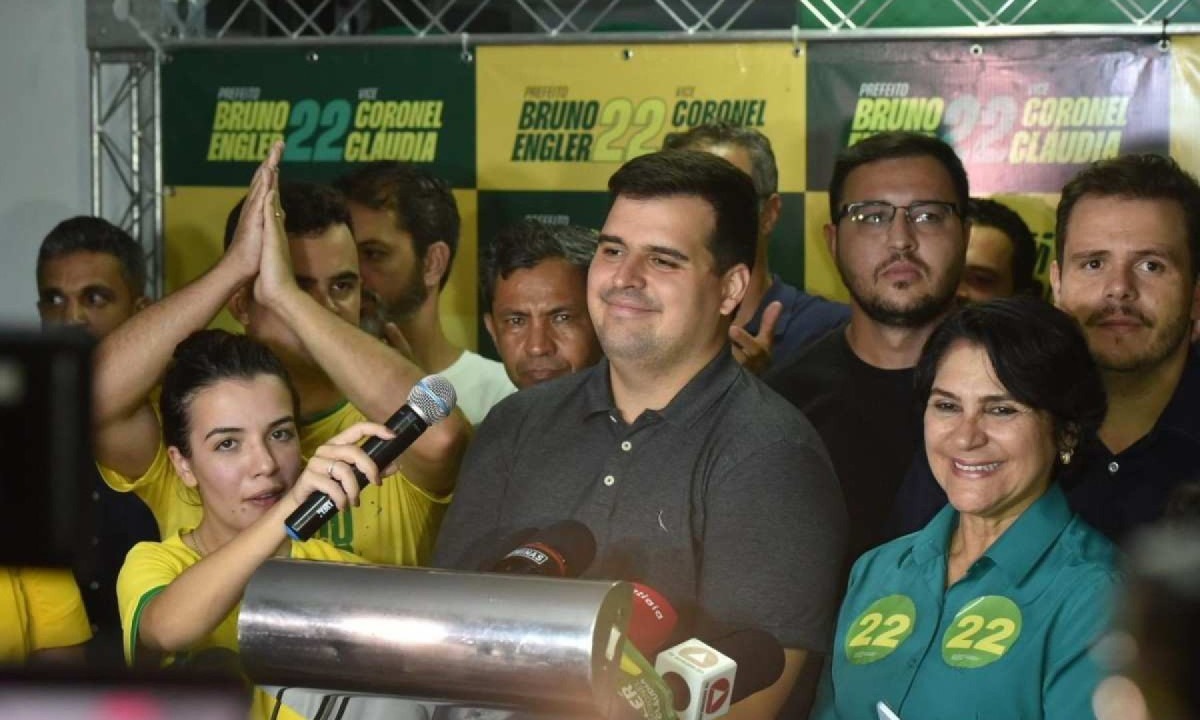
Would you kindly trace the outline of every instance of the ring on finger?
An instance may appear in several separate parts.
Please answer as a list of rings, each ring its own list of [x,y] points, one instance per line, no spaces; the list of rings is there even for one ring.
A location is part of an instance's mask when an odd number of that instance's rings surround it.
[[[332,479],[334,478],[333,472],[336,465],[338,461],[336,460],[331,460],[327,472],[327,476]]]

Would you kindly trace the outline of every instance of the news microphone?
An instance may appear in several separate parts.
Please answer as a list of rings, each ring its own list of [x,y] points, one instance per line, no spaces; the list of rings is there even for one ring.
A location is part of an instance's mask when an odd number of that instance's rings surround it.
[[[733,704],[775,683],[782,674],[785,660],[783,650],[776,639],[765,631],[750,629],[731,633],[707,643],[693,638],[660,653],[654,667],[674,696],[674,709],[682,720],[707,720],[725,715]]]
[[[505,535],[501,541],[496,542],[488,541],[487,546],[502,549],[490,552],[482,558],[476,567],[476,571],[485,573],[493,571],[501,558],[513,549],[525,543],[536,535],[538,529],[529,527]]]
[[[363,443],[362,448],[381,471],[413,444],[428,427],[446,418],[455,409],[456,393],[450,382],[440,375],[430,375],[418,381],[409,393],[406,403],[387,420],[386,425],[396,436],[390,439],[370,437]],[[284,521],[288,536],[297,541],[308,540],[337,510],[337,506],[327,494],[315,491]],[[367,477],[352,465],[360,490],[368,484]]]
[[[653,588],[638,582],[632,582],[632,594],[631,613],[626,635],[628,640],[646,657],[652,657],[665,646],[675,629],[679,615],[670,603],[663,595]]]
[[[586,526],[575,520],[563,520],[535,533],[530,538],[507,554],[491,568],[492,572],[511,574],[523,574],[553,577],[576,578],[591,564],[596,552],[596,544],[594,536]]]

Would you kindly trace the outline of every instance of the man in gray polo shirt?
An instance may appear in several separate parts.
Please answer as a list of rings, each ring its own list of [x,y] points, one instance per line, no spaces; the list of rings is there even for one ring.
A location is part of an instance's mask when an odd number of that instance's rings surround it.
[[[587,370],[532,387],[500,402],[480,427],[469,450],[435,552],[435,566],[482,569],[511,548],[511,538],[524,528],[542,528],[571,517],[589,527],[597,540],[597,557],[582,577],[638,580],[662,592],[681,615],[675,638],[712,637],[733,628],[756,627],[772,633],[786,650],[787,667],[777,684],[736,704],[730,718],[772,718],[778,713],[806,662],[815,666],[830,646],[846,530],[845,510],[829,459],[816,432],[798,411],[737,364],[727,343],[729,324],[745,292],[755,255],[757,200],[751,179],[722,158],[695,151],[666,151],[631,160],[609,179],[613,200],[588,277],[588,308],[607,359]]]

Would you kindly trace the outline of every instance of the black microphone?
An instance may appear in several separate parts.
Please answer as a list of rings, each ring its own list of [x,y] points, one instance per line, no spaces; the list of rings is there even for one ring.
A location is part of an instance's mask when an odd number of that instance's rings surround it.
[[[492,572],[511,574],[523,574],[571,578],[577,577],[591,564],[596,552],[596,544],[594,536],[586,526],[576,520],[564,520],[535,533],[530,538],[508,553],[491,568]]]
[[[769,633],[755,629],[745,629],[705,642],[693,638],[660,653],[656,662],[656,670],[673,693],[675,711],[681,720],[698,720],[718,717],[727,713],[731,705],[774,684],[782,674],[785,663],[784,652],[778,641]]]
[[[406,403],[387,420],[386,425],[396,436],[390,440],[370,436],[361,447],[380,470],[384,468],[410,447],[429,426],[446,418],[455,409],[456,393],[450,382],[440,375],[430,375],[418,381],[409,393]],[[308,540],[337,510],[337,505],[323,492],[314,492],[285,521],[286,532],[293,540]],[[351,466],[361,489],[368,484],[367,478],[355,467]]]
[[[493,538],[484,538],[481,546],[491,548],[487,554],[482,556],[482,558],[476,566],[478,572],[492,572],[501,560],[513,549],[522,545],[527,541],[533,538],[538,532],[538,528],[528,527],[505,535],[502,540],[497,541]]]

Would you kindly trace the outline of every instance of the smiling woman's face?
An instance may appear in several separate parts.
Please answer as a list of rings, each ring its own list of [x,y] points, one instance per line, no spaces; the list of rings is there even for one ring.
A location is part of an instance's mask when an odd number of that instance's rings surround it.
[[[1047,412],[1034,409],[1014,399],[999,381],[984,347],[961,340],[950,347],[941,360],[924,413],[924,430],[927,456],[934,475],[959,513],[990,519],[1012,519],[1018,516],[1046,491],[1052,476],[1057,452],[1052,418]]]

